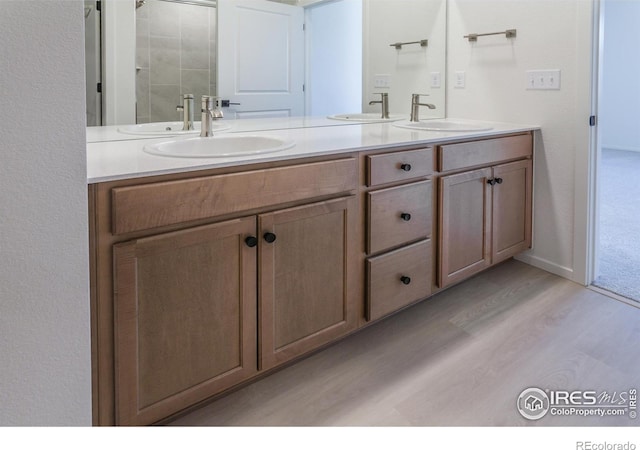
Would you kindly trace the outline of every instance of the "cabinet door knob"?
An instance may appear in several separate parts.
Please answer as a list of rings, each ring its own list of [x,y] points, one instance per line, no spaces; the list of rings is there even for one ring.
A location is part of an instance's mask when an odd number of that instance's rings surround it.
[[[268,243],[272,243],[275,242],[276,238],[276,236],[275,234],[270,232],[266,232],[263,236],[264,240]]]
[[[490,179],[488,179],[487,182],[489,185],[494,186],[496,183],[496,179],[492,178]]]
[[[408,285],[411,283],[411,278],[407,276],[401,276],[400,280],[403,284]]]
[[[247,246],[252,248],[253,247],[257,246],[258,242],[258,239],[254,236],[249,236],[245,238],[245,242]]]
[[[411,219],[411,214],[407,213],[401,213],[400,216],[402,220],[406,221],[410,221]]]
[[[502,184],[503,183],[503,179],[501,178],[495,178],[495,182],[498,184]]]
[[[406,172],[407,172],[411,171],[412,167],[410,164],[408,164],[404,163],[400,165],[400,169]]]

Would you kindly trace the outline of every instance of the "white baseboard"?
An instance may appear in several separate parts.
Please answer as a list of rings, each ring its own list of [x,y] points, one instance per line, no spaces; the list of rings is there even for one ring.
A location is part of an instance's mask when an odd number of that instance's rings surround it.
[[[573,281],[574,272],[572,268],[565,267],[539,257],[527,254],[516,255],[515,259],[559,276]]]
[[[601,148],[603,150],[610,150],[627,151],[640,152],[640,147],[631,147],[625,146],[621,147],[617,146],[602,145]]]

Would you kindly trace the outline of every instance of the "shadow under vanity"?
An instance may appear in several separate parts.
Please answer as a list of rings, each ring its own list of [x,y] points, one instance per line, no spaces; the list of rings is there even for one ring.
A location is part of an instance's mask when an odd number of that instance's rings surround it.
[[[151,139],[88,143],[94,393],[94,423],[98,425],[140,425],[157,423],[256,380],[380,320],[433,295],[531,247],[533,127],[495,124],[490,131],[462,132],[432,132],[403,129],[388,123],[339,125],[277,130],[296,142],[296,146],[274,156],[221,161],[172,159],[145,154],[141,149]],[[109,173],[109,153],[122,146],[116,167]]]

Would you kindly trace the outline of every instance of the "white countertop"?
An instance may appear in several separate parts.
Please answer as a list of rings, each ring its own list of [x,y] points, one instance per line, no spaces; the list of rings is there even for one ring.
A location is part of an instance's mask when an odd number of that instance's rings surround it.
[[[146,144],[177,139],[173,137],[151,138],[121,135],[117,131],[117,127],[91,127],[101,129],[91,135],[95,140],[101,132],[106,137],[118,136],[127,140],[109,140],[87,143],[87,176],[89,184],[94,183],[216,168],[325,155],[410,145],[416,144],[420,145],[536,130],[539,126],[464,120],[493,128],[487,131],[463,132],[452,132],[413,130],[399,128],[390,123],[379,123],[357,124],[321,118],[292,118],[288,119],[262,119],[234,121],[234,133],[244,133],[253,135],[272,136],[293,140],[296,146],[279,152],[250,156],[215,158],[182,158],[151,155],[142,150]]]

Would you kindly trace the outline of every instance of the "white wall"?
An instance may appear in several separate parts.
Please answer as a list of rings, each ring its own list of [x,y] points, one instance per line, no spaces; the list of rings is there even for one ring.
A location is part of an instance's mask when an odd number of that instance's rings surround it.
[[[445,117],[446,65],[445,61],[446,39],[446,0],[364,0],[364,58],[363,81],[364,85],[363,112],[379,112],[380,105],[368,106],[369,101],[380,99],[373,93],[388,92],[390,113],[410,114],[411,98],[412,93],[429,94],[422,100],[437,105],[435,110],[421,108],[421,118]],[[374,75],[387,74],[391,77],[391,88],[374,88]],[[428,46],[424,48],[417,44],[405,46],[399,51],[389,45],[393,43],[417,41],[428,38]],[[441,72],[441,88],[431,88],[430,72]]]
[[[362,105],[362,0],[338,0],[309,7],[305,11],[306,35],[305,33],[307,66],[306,80],[306,115],[317,116],[361,112]]]
[[[608,0],[603,3],[604,7],[604,34],[603,47],[602,88],[599,105],[599,122],[603,148],[640,151],[640,64],[638,49],[640,45],[640,35],[637,28],[640,23],[640,1],[618,0]]]
[[[91,421],[91,401],[90,326],[88,289],[87,206],[86,176],[83,2],[75,0],[2,0],[0,5],[0,59],[3,63],[0,80],[2,138],[0,145],[0,395],[0,425],[89,425]]]
[[[542,133],[535,150],[535,181],[534,250],[524,258],[527,262],[580,282],[584,281],[584,254],[586,218],[586,162],[589,152],[589,136],[592,11],[592,0],[532,0],[506,1],[449,0],[448,43],[448,69],[449,87],[453,84],[454,71],[466,71],[466,89],[448,89],[447,110],[449,117],[482,119],[541,125]],[[525,91],[525,71],[533,69],[560,69],[562,86],[560,91]],[[465,34],[502,31],[509,28],[517,28],[517,38],[508,40],[503,36],[482,37],[474,44],[462,38]]]

